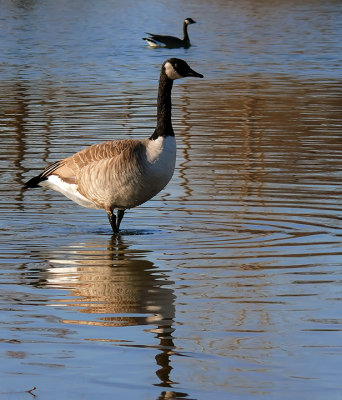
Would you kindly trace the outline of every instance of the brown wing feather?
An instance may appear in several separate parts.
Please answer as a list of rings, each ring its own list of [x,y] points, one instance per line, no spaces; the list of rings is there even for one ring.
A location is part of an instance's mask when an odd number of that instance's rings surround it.
[[[128,154],[134,153],[134,149],[141,144],[141,140],[124,139],[126,140],[120,140],[103,142],[86,148],[75,154],[69,157],[55,163],[46,169],[46,176],[53,174],[57,175],[63,180],[69,183],[79,183],[79,178],[82,170],[89,165],[106,160],[113,160],[120,156],[124,152]]]
[[[92,148],[93,155],[88,154],[89,162],[83,166],[78,175],[77,183],[79,192],[85,197],[101,207],[106,208],[113,205],[113,195],[117,199],[120,194],[131,181],[137,179],[143,171],[143,163],[145,145],[142,140],[123,140],[108,143],[103,147]],[[103,150],[107,152],[107,157],[103,154],[97,152]],[[116,204],[116,206],[121,206],[121,204]]]

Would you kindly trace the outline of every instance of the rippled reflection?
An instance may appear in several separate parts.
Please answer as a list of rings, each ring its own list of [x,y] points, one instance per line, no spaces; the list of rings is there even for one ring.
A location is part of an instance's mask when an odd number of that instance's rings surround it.
[[[300,249],[307,255],[322,254],[328,242],[332,245],[339,243],[340,217],[342,208],[340,175],[336,155],[341,143],[340,129],[321,121],[338,120],[341,110],[340,93],[335,84],[328,81],[318,83],[301,81],[297,82],[285,77],[270,81],[250,76],[250,82],[236,78],[225,83],[204,85],[188,111],[196,125],[196,134],[187,135],[186,127],[182,133],[184,161],[179,164],[178,184],[184,188],[184,194],[174,199],[175,204],[180,200],[185,206],[186,218],[198,228],[216,236],[217,240],[209,245],[245,249],[249,256],[252,248],[257,248],[262,256],[278,254],[298,258]]]
[[[159,274],[152,262],[145,259],[137,252],[132,254],[121,237],[112,237],[107,248],[103,248],[102,244],[90,243],[79,246],[66,253],[67,259],[60,253],[55,255],[60,258],[49,259],[55,265],[44,273],[45,284],[51,287],[66,288],[71,288],[71,296],[69,302],[63,298],[63,305],[75,307],[81,312],[97,315],[106,314],[137,314],[139,315],[126,318],[118,317],[100,317],[100,324],[124,326],[131,324],[162,324],[166,323],[170,325],[174,314],[173,291],[162,286],[170,285],[165,276]],[[96,321],[78,321],[82,323],[96,324]],[[55,266],[61,263],[61,267]]]
[[[145,258],[143,251],[132,251],[121,236],[113,236],[108,242],[107,247],[103,247],[102,241],[74,245],[70,244],[64,251],[60,248],[56,254],[40,252],[40,256],[43,260],[49,255],[49,262],[54,266],[40,272],[40,281],[34,282],[35,286],[70,290],[70,294],[50,305],[55,307],[62,306],[73,309],[73,314],[81,317],[77,319],[62,319],[63,324],[111,327],[120,327],[142,325],[153,325],[147,330],[155,335],[156,343],[152,347],[160,351],[155,357],[158,368],[156,373],[160,381],[160,386],[169,386],[173,383],[170,377],[171,370],[170,361],[170,356],[174,354],[173,336],[175,311],[173,290],[168,287],[172,284],[165,272],[159,271],[153,263]],[[111,342],[124,346],[145,346],[109,338],[93,337],[85,340]]]

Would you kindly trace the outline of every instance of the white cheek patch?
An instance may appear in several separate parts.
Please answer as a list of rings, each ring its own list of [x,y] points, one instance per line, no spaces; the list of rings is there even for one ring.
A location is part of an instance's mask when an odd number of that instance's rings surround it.
[[[170,62],[166,62],[164,68],[165,66],[165,72],[169,79],[175,80],[176,79],[182,78],[182,74],[181,76],[174,68]]]

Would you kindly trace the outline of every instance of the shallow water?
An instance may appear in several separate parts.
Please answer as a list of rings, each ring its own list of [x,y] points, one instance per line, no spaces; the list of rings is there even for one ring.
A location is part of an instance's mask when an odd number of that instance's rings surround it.
[[[2,1],[0,21],[0,170],[1,174],[0,219],[0,311],[0,394],[3,399],[33,398],[28,389],[40,399],[92,399],[96,398],[159,399],[203,399],[214,398],[341,399],[340,369],[342,365],[341,268],[342,202],[341,198],[342,114],[341,58],[342,4],[336,1],[277,2],[175,2],[172,11],[167,1],[73,1],[44,2]],[[104,212],[80,208],[57,193],[41,190],[23,191],[23,183],[48,163],[91,144],[115,138],[150,136],[155,123],[156,92],[160,65],[169,56],[182,57],[206,77],[202,80],[188,79],[175,82],[173,93],[173,121],[178,143],[177,169],[168,187],[154,199],[125,215],[120,236],[114,238]],[[188,29],[194,45],[189,49],[148,49],[141,39],[145,31],[180,34],[182,19],[189,15],[199,22]]]

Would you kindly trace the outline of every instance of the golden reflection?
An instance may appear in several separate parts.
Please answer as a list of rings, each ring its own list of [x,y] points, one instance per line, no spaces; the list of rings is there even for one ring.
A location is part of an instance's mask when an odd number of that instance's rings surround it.
[[[273,233],[277,233],[290,218],[305,223],[301,210],[317,209],[317,203],[324,202],[335,204],[336,149],[341,143],[340,132],[324,121],[340,119],[340,98],[336,95],[334,84],[328,81],[315,82],[289,77],[269,77],[258,74],[245,76],[236,76],[220,81],[201,82],[200,90],[193,89],[190,105],[184,100],[182,111],[182,123],[185,127],[183,138],[184,151],[180,167],[181,184],[187,193],[180,199],[191,203],[191,215],[216,219],[213,228],[224,227],[224,221],[234,221],[226,225],[228,229],[235,225],[239,229]],[[185,125],[185,120],[191,121],[191,126]],[[209,224],[200,225],[207,229]],[[333,184],[328,186],[329,178]]]
[[[23,176],[23,169],[22,164],[25,152],[26,142],[26,123],[29,112],[29,94],[27,89],[22,82],[18,81],[6,87],[3,95],[7,95],[12,99],[3,107],[1,107],[1,119],[0,123],[1,129],[12,137],[12,141],[11,145],[13,149],[14,156],[13,161],[15,172],[13,179],[16,185],[21,188],[23,181],[22,174]],[[19,209],[22,209],[23,192],[21,189],[15,197],[16,203],[19,204]]]
[[[241,133],[242,137],[242,152],[244,155],[244,167],[241,172],[242,172],[243,178],[241,190],[241,195],[244,197],[250,195],[250,182],[257,182],[255,190],[259,198],[261,195],[261,191],[263,183],[262,176],[265,169],[265,157],[264,150],[262,146],[263,136],[263,130],[258,123],[258,108],[259,98],[256,96],[246,96],[243,100],[241,119],[242,129]],[[257,90],[257,83],[250,81],[245,83],[249,91]]]
[[[183,158],[182,162],[179,165],[179,173],[181,180],[180,184],[184,189],[184,195],[180,197],[180,201],[183,202],[189,199],[192,194],[192,190],[190,180],[187,175],[188,164],[190,163],[190,157],[191,143],[190,136],[191,126],[189,123],[190,118],[191,118],[189,109],[190,103],[190,98],[185,92],[181,99],[182,103],[180,106],[181,116],[181,122],[182,130],[180,134],[183,144],[182,152]]]
[[[102,243],[88,243],[74,249],[70,249],[65,258],[57,258],[50,261],[55,265],[47,270],[47,284],[54,287],[65,288],[70,287],[71,293],[68,300],[62,300],[63,305],[78,308],[79,312],[96,315],[97,319],[84,321],[88,325],[123,326],[140,324],[161,323],[165,320],[171,321],[174,315],[173,291],[165,286],[171,284],[163,274],[159,274],[152,262],[144,258],[141,252],[135,252],[130,250],[121,237],[113,236],[105,248]],[[74,323],[77,321],[63,321],[67,323]],[[57,264],[63,264],[60,268]],[[131,314],[129,317],[124,314]]]
[[[56,90],[48,81],[42,98],[36,98],[29,83],[19,80],[2,84],[3,97],[7,102],[2,104],[0,115],[0,125],[2,130],[7,133],[9,140],[5,148],[6,152],[13,152],[13,162],[15,173],[13,180],[16,194],[14,198],[19,209],[23,210],[24,192],[23,184],[27,179],[25,175],[30,168],[27,164],[25,159],[32,140],[31,145],[36,143],[37,139],[33,138],[30,131],[30,119],[35,119],[36,126],[34,131],[39,133],[39,137],[38,141],[42,145],[41,150],[41,157],[43,164],[47,163],[50,155],[51,135],[51,127],[53,120],[50,103],[54,98]],[[34,109],[39,102],[39,115],[34,115]],[[36,167],[37,159],[30,160]]]

